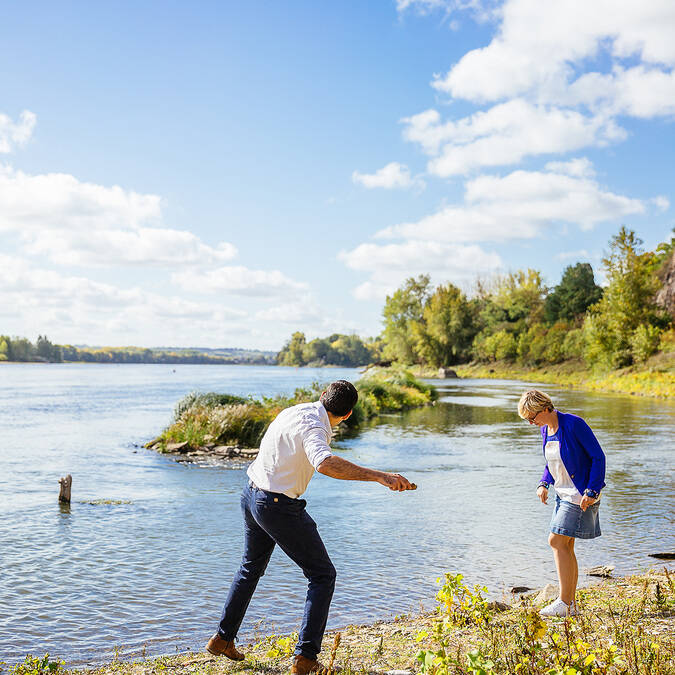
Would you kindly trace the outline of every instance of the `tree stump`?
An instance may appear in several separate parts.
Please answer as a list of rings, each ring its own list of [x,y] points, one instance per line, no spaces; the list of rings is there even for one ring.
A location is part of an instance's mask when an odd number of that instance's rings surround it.
[[[72,477],[69,473],[67,476],[59,479],[60,490],[59,495],[59,501],[65,503],[71,503],[71,495]]]

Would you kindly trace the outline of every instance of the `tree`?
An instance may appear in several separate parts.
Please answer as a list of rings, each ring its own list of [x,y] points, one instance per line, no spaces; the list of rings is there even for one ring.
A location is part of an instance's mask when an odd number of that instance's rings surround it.
[[[547,322],[551,324],[561,321],[573,321],[576,317],[585,313],[588,307],[598,302],[602,295],[602,288],[595,283],[593,271],[590,263],[579,263],[574,266],[569,266],[565,269],[560,282],[546,298],[544,305],[544,315]]]
[[[61,355],[61,351],[58,345],[54,345],[46,336],[39,335],[36,344],[36,352],[38,357],[50,362],[61,362],[62,358]]]
[[[303,352],[306,342],[305,334],[301,332],[296,332],[292,334],[291,338],[284,346],[277,356],[277,361],[279,365],[301,366],[305,364]]]
[[[546,290],[540,272],[532,269],[518,271],[496,279],[491,292],[480,287],[481,317],[484,328],[488,334],[503,330],[515,333],[520,333],[527,329],[530,325],[541,322],[543,315],[543,306]]]
[[[430,276],[421,274],[418,278],[408,278],[401,287],[390,296],[387,296],[383,310],[384,324],[383,338],[385,343],[384,352],[385,358],[395,360],[405,364],[411,364],[417,361],[417,355],[415,351],[416,336],[413,327],[414,322],[423,323],[423,314],[425,305],[430,295]]]
[[[459,288],[451,284],[438,286],[433,294],[427,301],[424,307],[421,321],[413,322],[412,328],[415,339],[414,352],[426,363],[435,367],[451,365],[462,362],[468,359],[473,339],[478,331],[476,320],[476,303],[470,303]]]
[[[642,252],[642,242],[633,231],[623,226],[617,235],[610,240],[610,249],[603,263],[609,283],[601,299],[590,308],[584,324],[584,329],[587,347],[585,354],[588,361],[605,367],[614,368],[631,364],[634,360],[644,360],[658,348],[658,334],[669,322],[669,316],[655,304],[655,296],[660,284],[656,274],[660,261],[654,252]]]

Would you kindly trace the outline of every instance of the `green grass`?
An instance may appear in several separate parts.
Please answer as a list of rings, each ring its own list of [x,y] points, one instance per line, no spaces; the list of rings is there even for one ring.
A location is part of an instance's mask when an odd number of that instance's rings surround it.
[[[175,407],[173,421],[158,438],[147,444],[165,452],[167,444],[187,442],[191,448],[203,447],[210,444],[223,445],[233,445],[250,448],[258,447],[261,439],[270,423],[282,409],[296,404],[318,400],[324,388],[321,384],[315,383],[309,387],[296,389],[292,395],[265,397],[261,400],[247,399],[226,394],[192,392],[178,402]],[[355,385],[359,393],[359,400],[345,426],[353,429],[383,412],[396,412],[431,403],[437,396],[435,388],[422,383],[405,370],[371,368]]]
[[[640,367],[635,366],[615,371],[605,372],[595,372],[588,369],[580,362],[565,362],[560,364],[537,368],[526,368],[505,361],[488,364],[473,364],[455,368],[461,378],[492,378],[523,379],[590,391],[621,393],[642,396],[667,398],[675,395],[675,358],[670,356],[652,361]]]

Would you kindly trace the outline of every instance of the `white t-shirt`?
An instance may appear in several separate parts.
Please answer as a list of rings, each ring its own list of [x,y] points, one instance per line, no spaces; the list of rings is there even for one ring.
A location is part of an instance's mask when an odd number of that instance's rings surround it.
[[[322,403],[319,401],[311,403],[301,404],[283,410],[270,425],[261,442],[259,454],[249,467],[247,473],[252,482],[260,489],[284,494],[292,498],[296,498],[303,494],[316,468],[328,457],[333,455],[329,446],[332,436],[332,431],[327,413]]]
[[[558,496],[563,500],[577,504],[581,504],[582,496],[574,484],[569,474],[562,461],[560,453],[560,444],[556,433],[553,438],[547,437],[545,449],[545,456],[549,471],[554,479],[554,487]]]

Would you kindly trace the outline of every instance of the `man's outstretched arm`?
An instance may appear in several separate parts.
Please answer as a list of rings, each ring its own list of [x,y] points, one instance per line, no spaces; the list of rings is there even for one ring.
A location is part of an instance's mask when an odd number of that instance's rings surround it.
[[[403,491],[412,489],[416,489],[416,485],[410,482],[404,477],[399,474],[380,471],[371,469],[357,465],[336,455],[333,455],[323,460],[317,468],[318,472],[333,478],[344,480],[372,481],[377,482],[395,491]]]

